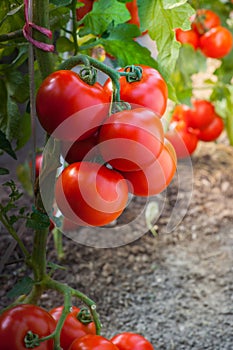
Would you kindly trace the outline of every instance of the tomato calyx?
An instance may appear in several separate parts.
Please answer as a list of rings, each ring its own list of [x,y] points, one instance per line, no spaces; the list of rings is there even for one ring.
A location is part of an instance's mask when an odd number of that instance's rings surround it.
[[[27,349],[28,348],[32,349],[40,345],[40,343],[39,336],[31,331],[28,331],[25,336],[24,338],[24,342]]]
[[[94,85],[96,83],[97,79],[97,70],[92,66],[86,66],[80,70],[79,75],[82,80],[89,85]]]
[[[83,309],[82,307],[77,315],[77,319],[84,324],[88,324],[92,322],[93,322],[91,314],[89,309],[88,309],[84,307]]]
[[[126,76],[126,78],[127,82],[131,83],[136,81],[140,81],[142,77],[143,69],[139,66],[129,65],[125,67],[123,72],[119,72],[121,76]]]

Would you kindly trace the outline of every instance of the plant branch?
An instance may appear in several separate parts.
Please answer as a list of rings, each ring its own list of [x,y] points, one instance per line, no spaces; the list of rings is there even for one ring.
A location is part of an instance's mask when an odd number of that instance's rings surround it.
[[[0,37],[0,42],[6,42],[4,41],[14,40],[19,38],[23,38],[23,33],[22,29],[18,29],[20,30],[16,30],[16,31],[4,34],[1,34]]]

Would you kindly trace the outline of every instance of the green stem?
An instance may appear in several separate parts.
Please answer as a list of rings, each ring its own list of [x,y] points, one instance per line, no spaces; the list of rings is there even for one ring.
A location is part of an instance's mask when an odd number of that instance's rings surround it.
[[[2,42],[10,40],[14,40],[19,38],[23,38],[23,32],[21,28],[20,30],[16,30],[16,31],[4,34],[1,34],[0,37],[0,42]]]
[[[59,229],[55,227],[53,230],[52,234],[53,234],[54,243],[56,251],[58,258],[59,261],[63,259],[65,254],[64,255],[62,240],[62,233]]]
[[[77,25],[76,12],[76,8],[77,0],[72,0],[71,6],[72,18],[72,34],[74,45],[74,55],[76,55],[77,54],[79,49],[78,45],[77,36]]]

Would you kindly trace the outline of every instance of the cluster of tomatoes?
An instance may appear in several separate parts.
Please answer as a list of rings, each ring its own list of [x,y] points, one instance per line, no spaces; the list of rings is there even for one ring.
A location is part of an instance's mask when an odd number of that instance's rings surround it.
[[[193,17],[191,17],[191,29],[186,31],[179,28],[176,29],[176,38],[178,42],[184,43],[188,43],[194,47],[195,50],[199,48],[206,57],[220,59],[229,54],[232,48],[233,44],[233,38],[231,32],[226,28],[221,25],[221,21],[219,16],[214,12],[208,9],[198,9]]]
[[[68,70],[56,71],[45,79],[38,90],[36,102],[38,118],[44,129],[50,134],[61,141],[61,153],[68,164],[57,179],[55,187],[55,197],[57,205],[65,218],[81,226],[103,226],[115,220],[127,206],[129,192],[141,196],[149,196],[158,194],[166,188],[172,179],[176,169],[176,154],[170,142],[164,138],[164,130],[160,119],[165,111],[167,103],[167,87],[164,80],[157,70],[147,66],[137,66],[142,76],[132,82],[127,81],[126,74],[135,72],[128,67],[118,71],[125,73],[119,78],[121,100],[126,101],[131,108],[109,113],[113,91],[112,80],[108,78],[103,86],[97,82],[92,86],[83,81],[77,73]]]
[[[44,308],[31,304],[20,304],[5,311],[0,317],[0,339],[1,349],[8,350],[24,350],[28,348],[34,348],[40,350],[54,350],[54,339],[52,338],[42,341],[40,339],[50,336],[54,331],[62,313],[63,307],[56,307],[48,312]],[[109,339],[96,334],[96,328],[95,323],[91,320],[85,323],[80,320],[79,316],[82,311],[77,307],[73,306],[66,318],[60,334],[60,345],[63,350],[96,350],[100,349],[111,350],[153,350],[154,348],[150,342],[141,335],[127,332],[116,334],[113,338]]]
[[[207,142],[216,140],[220,135],[224,128],[224,124],[223,120],[216,112],[212,103],[206,100],[197,100],[192,100],[192,107],[185,105],[177,105],[173,112],[169,129],[165,135],[166,137],[172,144],[175,149],[178,158],[185,158],[194,152],[197,146],[199,140]]]

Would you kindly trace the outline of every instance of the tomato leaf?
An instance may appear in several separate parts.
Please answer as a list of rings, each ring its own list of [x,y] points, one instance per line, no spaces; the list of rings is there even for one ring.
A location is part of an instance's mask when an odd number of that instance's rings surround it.
[[[92,11],[87,14],[80,22],[85,25],[79,32],[79,36],[83,36],[91,33],[95,35],[101,35],[105,31],[106,31],[111,23],[114,23],[114,25],[128,21],[130,18],[130,14],[125,5],[125,4],[121,3],[116,0],[111,0],[107,1],[103,0],[99,0],[98,2],[94,2]]]
[[[0,130],[0,149],[4,151],[9,154],[12,158],[17,159],[16,155],[13,149],[12,148],[11,144],[8,139],[7,139],[5,134]]]
[[[33,189],[31,175],[31,169],[30,169],[28,161],[26,161],[22,164],[19,164],[17,167],[16,171],[17,177],[26,192],[31,196],[33,195]]]
[[[19,296],[28,294],[31,291],[34,284],[34,283],[33,279],[27,276],[25,277],[17,283],[14,286],[7,294],[7,297],[12,299],[15,298],[19,297]]]
[[[26,227],[35,229],[36,230],[41,230],[45,229],[50,226],[50,221],[49,217],[45,214],[41,212],[34,208],[33,211],[30,216],[27,220],[26,225]]]
[[[51,3],[57,6],[57,7],[66,6],[70,5],[72,2],[72,0],[50,0],[50,4]]]
[[[156,43],[158,51],[158,58],[159,69],[165,79],[168,79],[170,75],[173,71],[179,54],[180,44],[176,41],[174,29],[178,27],[185,30],[190,29],[190,23],[189,19],[191,15],[195,13],[194,9],[184,0],[176,2],[169,0],[138,0],[138,5],[141,28],[142,31],[148,30],[149,35]]]
[[[9,174],[9,170],[5,168],[1,168],[0,166],[0,175],[5,175]]]

